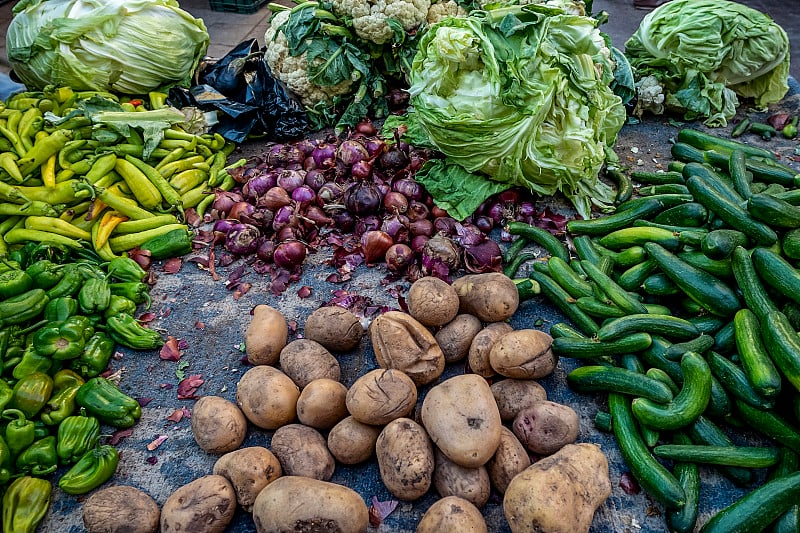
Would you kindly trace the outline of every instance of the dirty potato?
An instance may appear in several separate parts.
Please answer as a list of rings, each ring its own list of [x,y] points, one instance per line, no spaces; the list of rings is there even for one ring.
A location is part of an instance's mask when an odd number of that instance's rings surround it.
[[[466,275],[454,281],[452,286],[458,295],[460,302],[460,312],[474,315],[484,322],[499,322],[509,319],[516,311],[519,305],[519,296],[516,285],[510,278],[499,272],[488,272],[490,273],[472,274]]]
[[[433,484],[437,491],[442,497],[456,496],[464,499],[481,509],[486,503],[490,495],[491,488],[489,475],[485,466],[481,466],[474,468],[463,467],[449,460],[440,450],[435,449],[435,466],[433,476]]]
[[[339,306],[333,305],[319,308],[310,314],[306,320],[304,332],[306,338],[317,342],[329,350],[337,352],[345,352],[355,349],[359,344],[364,334],[364,330],[358,317],[350,311]]]
[[[470,533],[486,533],[488,530],[486,522],[478,508],[467,500],[454,496],[448,496],[437,501],[425,512],[416,529],[416,533],[436,533],[447,532]]]
[[[410,377],[402,371],[393,369],[375,369],[368,372],[356,380],[347,392],[346,401],[347,409],[354,418],[362,423],[374,425],[384,425],[392,420],[408,416],[413,410],[417,402],[418,395],[416,386]]]
[[[501,438],[500,443],[494,455],[487,463],[486,467],[492,485],[496,490],[502,494],[506,491],[509,484],[514,477],[528,467],[531,463],[530,458],[527,451],[511,430],[503,426],[501,430]]]
[[[288,343],[281,351],[279,357],[279,362],[281,370],[294,381],[297,386],[302,389],[310,382],[315,379],[326,378],[339,381],[341,376],[341,369],[338,360],[322,345],[315,341],[308,339],[297,339]]]
[[[213,474],[222,476],[229,480],[235,490],[237,503],[246,511],[251,513],[256,496],[262,489],[282,475],[280,463],[273,453],[266,448],[259,446],[243,448],[227,453],[219,458],[213,466]]]
[[[527,379],[537,379],[545,377],[552,373],[556,366],[558,359],[551,349],[552,337],[542,331],[531,329],[520,329],[504,335],[493,344],[489,356],[490,366],[499,374],[510,378]]]
[[[247,419],[241,410],[233,403],[224,398],[217,396],[203,396],[194,405],[190,422],[193,436],[198,445],[206,452],[215,454],[229,452],[238,448],[244,440],[247,432]]]
[[[437,379],[443,373],[445,364],[444,356],[434,337],[426,327],[408,314],[398,311],[389,311],[375,318],[369,328],[373,348],[378,364],[383,368],[393,368],[405,372],[417,386],[425,385]]]
[[[442,279],[430,276],[426,276],[418,279],[411,284],[406,298],[409,314],[422,324],[426,326],[438,327],[448,323],[457,315],[459,307],[459,298],[452,286]]]
[[[144,492],[134,487],[120,485],[97,490],[90,495],[83,505],[82,514],[84,524],[88,533],[156,533],[159,527],[160,509],[154,499]]]
[[[531,452],[541,455],[549,455],[560,449],[567,444],[575,442],[579,431],[579,421],[577,413],[568,406],[550,401],[542,401],[518,413],[513,423],[513,432],[524,446]]]
[[[459,314],[451,321],[445,325],[435,334],[435,338],[441,349],[444,355],[446,363],[450,363],[462,360],[468,355],[469,349],[473,339],[482,328],[482,324],[478,318],[472,315],[466,314]]]
[[[290,424],[281,427],[273,434],[271,442],[271,449],[280,462],[283,474],[289,476],[303,476],[320,480],[327,481],[332,477],[335,467],[335,460],[328,450],[325,438],[316,429],[300,424]]]
[[[422,497],[431,487],[434,464],[434,456],[432,444],[424,428],[409,418],[401,418],[392,421],[383,428],[376,443],[376,452],[381,479],[388,490],[399,500],[412,501]]]
[[[342,383],[331,379],[324,378],[313,380],[304,387],[297,401],[297,417],[300,422],[316,429],[329,429],[348,415],[345,400],[348,390]]]
[[[490,360],[491,349],[498,340],[505,335],[513,331],[513,328],[508,324],[504,322],[497,322],[488,325],[477,333],[473,338],[468,351],[468,361],[470,369],[475,373],[483,377],[489,377],[493,376],[497,373],[492,366]]]
[[[358,421],[352,415],[337,423],[328,433],[327,442],[328,449],[337,461],[344,464],[356,464],[370,459],[375,453],[375,444],[382,428],[378,426],[366,424]]]
[[[288,325],[283,313],[267,305],[262,304],[256,306],[253,311],[252,317],[245,334],[245,348],[248,361],[254,365],[274,365],[278,360],[280,352],[287,343],[288,331]]]
[[[263,429],[276,429],[294,420],[296,416],[296,405],[300,392],[296,384],[285,374],[274,367],[262,365],[253,367],[243,374],[237,385],[236,398],[237,404],[250,422]]]
[[[493,382],[490,387],[498,407],[503,422],[508,422],[512,421],[520,411],[529,407],[538,402],[547,400],[547,394],[545,389],[536,381],[524,379],[513,379],[509,378]]]
[[[223,533],[233,518],[236,507],[236,496],[233,486],[225,477],[217,475],[208,475],[199,478],[179,488],[166,499],[161,511],[160,524],[162,533],[184,533],[188,531],[199,533]]]

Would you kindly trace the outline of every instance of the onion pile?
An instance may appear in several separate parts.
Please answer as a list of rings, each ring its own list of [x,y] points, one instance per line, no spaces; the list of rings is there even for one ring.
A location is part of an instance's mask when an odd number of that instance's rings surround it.
[[[508,220],[524,220],[532,223],[536,214],[532,197],[522,190],[510,190],[491,198],[474,214],[463,221],[457,221],[435,205],[432,198],[414,176],[428,159],[440,155],[429,150],[412,147],[398,139],[390,142],[380,137],[373,124],[364,120],[345,140],[332,136],[270,146],[267,151],[233,172],[239,186],[228,192],[218,192],[210,212],[215,240],[234,256],[255,256],[253,264],[257,271],[290,281],[297,280],[307,255],[323,245],[334,249],[330,264],[337,268],[339,275],[328,279],[341,282],[358,264],[383,265],[392,273],[412,281],[426,274],[447,279],[460,268],[472,273],[501,270],[501,247],[488,235]]]

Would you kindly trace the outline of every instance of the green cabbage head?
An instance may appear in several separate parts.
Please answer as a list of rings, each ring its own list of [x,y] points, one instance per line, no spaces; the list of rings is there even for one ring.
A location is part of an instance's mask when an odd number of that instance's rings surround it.
[[[498,182],[525,187],[543,196],[561,191],[572,200],[581,215],[588,218],[592,202],[602,205],[613,200],[613,190],[598,179],[608,149],[612,147],[627,115],[621,100],[608,86],[613,80],[613,65],[610,51],[592,18],[534,6],[517,6],[483,12],[478,11],[465,18],[448,18],[432,26],[424,35],[412,65],[410,92],[416,118],[434,145],[451,160],[471,172],[484,174]]]
[[[724,126],[735,114],[739,96],[754,99],[756,106],[763,108],[782,99],[787,92],[790,60],[790,45],[786,32],[767,15],[744,5],[726,0],[671,0],[646,15],[637,30],[625,44],[625,51],[638,80],[653,75],[664,89],[666,107],[684,112],[688,120],[707,116],[706,124]]]
[[[173,85],[189,85],[193,73],[208,47],[209,37],[203,21],[180,9],[176,0],[23,0],[14,7],[14,14],[6,35],[7,55],[14,72],[29,89],[41,89],[46,85],[69,86],[75,90],[98,90],[138,95]]]

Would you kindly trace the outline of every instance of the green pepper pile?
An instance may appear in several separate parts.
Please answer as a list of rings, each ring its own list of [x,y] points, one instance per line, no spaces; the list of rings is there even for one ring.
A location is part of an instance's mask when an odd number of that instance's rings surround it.
[[[101,423],[121,429],[133,426],[141,415],[140,404],[101,375],[106,369],[117,343],[135,349],[158,349],[164,344],[160,334],[141,325],[134,317],[139,305],[150,305],[149,287],[143,281],[147,273],[132,259],[118,256],[107,262],[88,252],[77,253],[63,246],[32,242],[13,250],[0,261],[0,435],[0,491],[4,491],[3,502],[3,531],[33,531],[47,509],[52,488],[48,479],[59,467],[69,467],[57,483],[68,494],[84,494],[108,480],[116,470],[119,456],[113,446],[100,443]]]
[[[163,93],[152,93],[148,98],[150,110],[143,100],[123,99],[113,94],[93,92],[75,92],[66,87],[17,94],[0,103],[0,257],[10,246],[31,241],[57,243],[67,247],[92,249],[106,261],[139,246],[162,258],[182,255],[190,251],[192,235],[183,220],[184,210],[192,208],[201,216],[213,201],[215,189],[229,190],[236,184],[226,168],[227,158],[235,147],[219,134],[192,134],[183,112],[165,105]],[[169,233],[168,246],[158,239]]]

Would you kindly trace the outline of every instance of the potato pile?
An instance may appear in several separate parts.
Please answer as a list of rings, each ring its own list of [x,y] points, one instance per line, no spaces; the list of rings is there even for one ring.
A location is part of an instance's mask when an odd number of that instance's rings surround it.
[[[236,389],[236,403],[209,395],[196,402],[190,423],[197,444],[208,453],[221,454],[211,473],[178,490],[182,498],[161,510],[161,531],[222,531],[232,518],[235,504],[252,513],[257,531],[365,531],[369,525],[368,506],[353,489],[330,482],[337,464],[349,465],[376,459],[383,484],[397,500],[416,501],[433,488],[441,497],[421,518],[417,531],[488,531],[481,510],[493,490],[504,495],[504,513],[513,532],[588,532],[595,511],[610,494],[607,459],[595,444],[573,444],[578,437],[578,416],[570,407],[547,400],[546,390],[536,381],[552,373],[557,363],[549,335],[534,329],[513,329],[507,322],[520,304],[515,284],[501,273],[466,275],[451,284],[430,276],[414,281],[407,294],[408,312],[390,311],[375,318],[367,330],[379,367],[362,374],[347,388],[342,383],[338,358],[357,347],[365,333],[357,316],[339,307],[321,307],[306,318],[303,338],[288,340],[286,319],[280,312],[263,304],[256,307],[246,333],[246,352],[255,365],[242,375]],[[240,448],[250,425],[273,432],[270,447]],[[446,364],[467,361],[472,372],[443,379]],[[195,529],[199,516],[207,520],[205,528]]]

